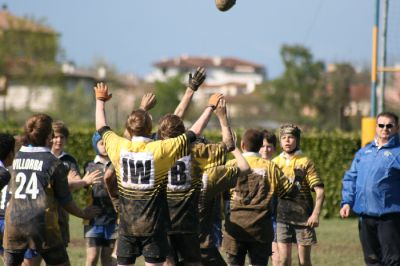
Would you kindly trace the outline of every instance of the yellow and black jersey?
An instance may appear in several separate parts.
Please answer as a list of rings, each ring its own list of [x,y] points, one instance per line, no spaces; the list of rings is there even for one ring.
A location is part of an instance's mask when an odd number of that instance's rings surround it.
[[[243,154],[253,173],[238,178],[235,187],[231,189],[230,208],[230,216],[227,217],[225,224],[225,231],[226,235],[240,241],[256,241],[265,242],[271,235],[271,200],[274,195],[283,195],[291,191],[292,185],[279,168],[275,164],[268,160],[263,159],[258,153],[248,152]],[[236,160],[227,161],[227,165],[236,165]]]
[[[200,192],[202,185],[202,175],[205,170],[225,163],[226,147],[224,143],[214,144],[209,144],[197,143],[192,145],[190,154],[178,160],[168,173],[167,194],[168,204],[171,223],[169,234],[194,233],[199,233],[199,223],[198,208]]]
[[[87,206],[91,206],[91,205],[99,207],[102,212],[90,220],[85,220],[85,225],[104,225],[115,224],[117,220],[117,214],[114,209],[112,202],[110,198],[103,178],[101,178],[100,181],[93,184],[87,187],[86,200]],[[97,170],[100,171],[100,176],[104,177],[105,172],[111,164],[109,160],[98,155],[96,155],[95,160],[85,163],[84,169],[85,173],[89,173],[93,172]]]
[[[52,154],[48,148],[40,147],[29,147],[23,146],[16,155],[12,169],[12,177],[9,183],[9,188],[12,195],[6,210],[6,218],[4,238],[4,249],[19,250],[27,248],[43,250],[58,246],[64,244],[60,232],[58,221],[58,204],[64,205],[70,202],[72,198],[68,185],[67,176],[67,170],[61,161]]]
[[[313,210],[313,200],[311,192],[315,186],[323,186],[323,183],[315,168],[314,163],[300,151],[297,151],[295,155],[290,159],[286,157],[284,153],[282,153],[273,159],[273,160],[280,168],[293,184],[297,187],[298,193],[290,194],[283,197],[279,198],[277,208],[277,221],[301,225],[306,225],[307,221]]]
[[[196,138],[194,133],[190,131],[175,138],[159,141],[153,141],[150,139],[142,137],[134,137],[131,141],[118,136],[108,128],[105,127],[98,131],[102,136],[108,156],[115,168],[117,176],[120,202],[120,233],[124,235],[145,236],[149,236],[161,231],[166,231],[169,225],[168,210],[166,195],[167,173],[177,160],[188,155],[190,145]]]
[[[199,211],[200,231],[199,236],[201,248],[206,249],[215,246],[213,242],[213,224],[217,209],[216,208],[216,196],[221,193],[235,186],[238,177],[240,173],[239,167],[233,166],[229,166],[222,165],[214,167],[205,170],[202,176],[202,183],[201,194],[199,204]]]

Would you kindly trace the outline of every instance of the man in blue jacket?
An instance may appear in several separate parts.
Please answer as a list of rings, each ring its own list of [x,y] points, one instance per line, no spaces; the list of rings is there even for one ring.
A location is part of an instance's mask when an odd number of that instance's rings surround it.
[[[400,144],[398,132],[399,126],[398,116],[393,113],[388,112],[384,112],[377,115],[376,126],[376,136],[375,140],[357,152],[350,169],[344,174],[340,215],[343,219],[348,217],[351,209],[359,216],[359,229],[360,239],[364,254],[364,260],[367,265],[400,265]]]

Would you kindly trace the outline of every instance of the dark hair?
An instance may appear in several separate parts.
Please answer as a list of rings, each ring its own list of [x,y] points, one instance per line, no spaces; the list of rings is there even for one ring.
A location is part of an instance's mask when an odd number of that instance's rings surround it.
[[[160,118],[159,123],[158,136],[159,134],[160,139],[173,138],[178,136],[184,133],[185,132],[185,128],[184,124],[182,120],[179,116],[172,114],[167,114]]]
[[[263,142],[263,134],[261,131],[254,129],[250,129],[246,130],[242,138],[243,144],[246,151],[254,152],[258,152],[262,146]]]
[[[151,133],[152,127],[152,120],[150,116],[146,111],[139,109],[132,111],[130,115],[128,117],[126,123],[126,128],[131,136],[142,136],[149,137]]]
[[[396,125],[398,125],[399,119],[397,115],[395,113],[391,112],[382,112],[378,114],[376,118],[376,120],[380,117],[385,117],[392,118],[395,122]]]
[[[263,135],[263,139],[265,139],[268,143],[273,145],[274,148],[276,148],[277,144],[277,138],[275,134],[267,130],[264,130],[262,131]]]
[[[0,133],[0,159],[3,163],[4,161],[10,153],[10,152],[14,152],[15,144],[15,140],[13,136],[13,135],[6,133]]]
[[[52,126],[53,121],[51,117],[45,114],[36,114],[27,119],[25,123],[24,130],[24,138],[23,143],[24,145],[41,146],[46,146],[46,142],[50,135],[53,131]]]
[[[69,131],[64,122],[60,121],[56,121],[52,123],[52,126],[54,133],[58,133],[62,134],[65,138],[68,138],[69,136]]]

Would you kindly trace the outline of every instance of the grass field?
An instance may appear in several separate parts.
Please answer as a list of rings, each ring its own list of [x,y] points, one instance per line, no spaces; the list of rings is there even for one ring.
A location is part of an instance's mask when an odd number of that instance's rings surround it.
[[[361,248],[358,237],[357,220],[353,219],[342,220],[338,219],[331,219],[327,220],[322,220],[320,226],[317,230],[318,244],[313,248],[312,257],[313,265],[317,266],[321,265],[326,266],[354,266],[363,265],[362,254]],[[71,216],[70,220],[71,238],[71,242],[68,249],[71,261],[71,265],[76,266],[85,265],[85,249],[83,235],[83,226],[81,220]],[[298,265],[296,257],[296,248],[293,256],[293,265]],[[144,265],[143,261],[140,257],[136,264],[138,266]]]

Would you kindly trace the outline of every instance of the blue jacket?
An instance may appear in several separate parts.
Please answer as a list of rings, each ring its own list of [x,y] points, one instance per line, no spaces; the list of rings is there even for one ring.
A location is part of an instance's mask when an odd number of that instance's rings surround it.
[[[343,180],[342,199],[341,206],[348,203],[355,213],[362,215],[366,215],[378,217],[384,214],[397,212],[400,213],[400,146],[399,137],[397,134],[389,139],[389,142],[379,149],[374,141],[357,152],[350,168],[345,174]]]

